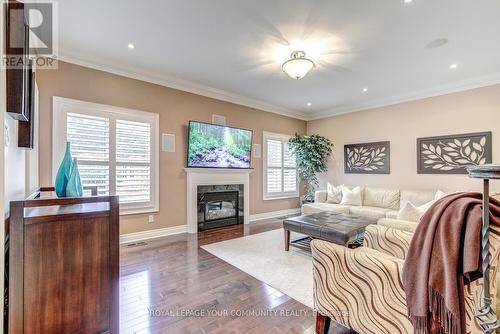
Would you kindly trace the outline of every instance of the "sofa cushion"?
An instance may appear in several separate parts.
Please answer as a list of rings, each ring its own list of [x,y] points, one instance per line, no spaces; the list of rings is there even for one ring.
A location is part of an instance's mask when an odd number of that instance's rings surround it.
[[[325,211],[331,211],[339,213],[349,213],[349,206],[339,205],[340,204],[320,203],[310,203],[308,204],[304,204],[302,207],[302,214],[310,214]]]
[[[361,206],[362,204],[362,195],[363,191],[361,187],[355,187],[355,188],[351,190],[347,187],[345,186],[341,186],[342,192],[342,199],[340,204],[343,205],[348,205]]]
[[[385,219],[386,218],[393,219],[397,219],[397,218],[399,211],[400,210],[392,210],[387,212],[386,213]]]
[[[328,182],[327,185],[327,198],[326,202],[329,203],[334,204],[338,204],[341,202],[342,196],[342,192],[341,188],[342,186],[335,187],[335,186]]]
[[[390,209],[395,210],[399,209],[400,195],[400,191],[397,189],[385,189],[381,188],[365,187],[363,195],[363,206],[368,206],[386,208]]]
[[[356,214],[365,217],[369,218],[376,219],[384,218],[387,212],[391,211],[390,209],[377,207],[365,206],[351,206],[350,209],[350,213],[352,214]]]
[[[378,220],[377,225],[385,226],[385,227],[397,229],[410,232],[415,232],[416,229],[418,225],[418,223],[394,219],[384,218]]]
[[[409,202],[416,206],[420,206],[431,201],[435,199],[436,192],[432,191],[423,191],[405,190],[401,190],[400,204],[400,208],[403,208],[407,201],[408,202]]]

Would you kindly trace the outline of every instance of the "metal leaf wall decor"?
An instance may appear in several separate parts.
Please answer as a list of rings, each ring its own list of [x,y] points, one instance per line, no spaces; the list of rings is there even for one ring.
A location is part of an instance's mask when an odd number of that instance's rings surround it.
[[[344,172],[350,174],[390,174],[390,141],[385,141],[383,142],[379,142],[344,145]]]
[[[454,135],[422,138],[417,139],[417,148],[418,174],[467,174],[466,166],[479,165],[492,162],[492,132],[482,132],[480,133],[475,133]]]

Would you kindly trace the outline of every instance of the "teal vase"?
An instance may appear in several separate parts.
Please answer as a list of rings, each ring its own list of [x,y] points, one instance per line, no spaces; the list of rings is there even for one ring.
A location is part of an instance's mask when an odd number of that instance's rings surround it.
[[[71,170],[72,159],[70,147],[70,142],[67,142],[66,146],[66,150],[65,154],[58,171],[55,181],[55,190],[58,197],[66,197],[66,190]]]
[[[71,165],[71,171],[70,176],[67,183],[66,192],[66,197],[82,197],[83,195],[83,189],[79,172],[77,160],[76,158],[73,158],[73,161]]]

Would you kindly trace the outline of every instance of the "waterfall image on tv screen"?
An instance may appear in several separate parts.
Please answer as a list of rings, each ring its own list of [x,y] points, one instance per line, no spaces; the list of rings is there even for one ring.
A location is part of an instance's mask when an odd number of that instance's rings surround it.
[[[189,121],[189,139],[187,165],[189,167],[222,168],[250,168],[251,156],[252,134],[252,130],[241,129],[211,124],[199,122]]]

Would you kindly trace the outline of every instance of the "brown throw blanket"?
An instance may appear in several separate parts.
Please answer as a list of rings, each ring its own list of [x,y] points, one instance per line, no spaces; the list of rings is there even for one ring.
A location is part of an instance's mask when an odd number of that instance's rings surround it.
[[[443,198],[436,202],[423,216],[414,234],[404,266],[403,273],[403,280],[409,316],[415,330],[415,334],[442,333],[449,334],[465,334],[464,285],[482,277],[481,258],[482,196],[478,193],[457,193]],[[500,225],[500,201],[490,198],[490,224]]]

